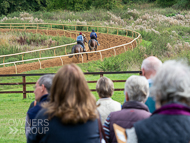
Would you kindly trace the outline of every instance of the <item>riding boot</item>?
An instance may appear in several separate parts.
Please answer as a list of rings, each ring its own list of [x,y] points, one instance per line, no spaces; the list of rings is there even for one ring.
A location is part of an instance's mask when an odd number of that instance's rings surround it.
[[[98,47],[99,46],[101,45],[99,44],[97,40]]]
[[[83,52],[86,52],[85,46],[83,49]]]

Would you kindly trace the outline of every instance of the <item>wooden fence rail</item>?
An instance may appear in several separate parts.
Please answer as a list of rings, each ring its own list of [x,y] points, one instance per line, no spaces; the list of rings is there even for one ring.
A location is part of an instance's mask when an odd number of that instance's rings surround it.
[[[37,83],[35,82],[26,82],[26,77],[37,76],[41,76],[46,74],[48,73],[44,73],[42,74],[6,74],[0,75],[0,77],[13,77],[15,76],[22,77],[22,82],[12,83],[0,83],[0,85],[23,85],[23,90],[21,91],[0,91],[0,94],[11,93],[23,93],[23,99],[27,98],[26,97],[26,94],[29,93],[33,93],[33,91],[27,91],[26,89],[26,85],[33,84]],[[141,74],[141,71],[124,71],[122,72],[87,72],[83,74],[88,75],[100,75],[101,78],[104,74]],[[122,91],[125,89],[121,88],[118,88],[114,89],[114,91]],[[124,82],[127,80],[113,80],[113,82]],[[98,81],[86,81],[89,83],[95,83]],[[96,89],[91,89],[91,91],[96,91]],[[49,74],[53,74],[55,73],[51,73]]]

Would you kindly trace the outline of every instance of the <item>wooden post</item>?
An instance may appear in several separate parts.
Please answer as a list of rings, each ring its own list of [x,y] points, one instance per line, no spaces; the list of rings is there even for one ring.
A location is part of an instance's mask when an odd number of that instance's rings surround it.
[[[117,36],[118,34],[118,28],[117,30]]]
[[[100,78],[103,77],[103,74],[100,74]]]
[[[124,45],[124,49],[126,53],[126,49]]]
[[[17,75],[17,68],[15,63],[14,62],[15,68],[15,72]]]
[[[37,25],[36,34],[38,31],[38,23]]]
[[[97,28],[97,33],[98,31],[98,26]]]
[[[132,39],[133,37],[133,31],[132,33]]]
[[[24,54],[22,54],[22,60],[23,62],[23,58]],[[24,62],[23,63],[24,65]]]
[[[11,23],[10,25],[10,30],[11,28]]]
[[[64,32],[64,37],[65,35],[65,30]]]
[[[88,31],[88,25],[87,27],[87,33]]]
[[[68,46],[65,46],[65,53],[67,56],[66,47]]]
[[[40,65],[40,70],[41,68],[41,63],[39,59],[38,60]]]
[[[102,60],[102,55],[100,51],[101,62]]]
[[[55,50],[57,49],[54,49],[54,56],[56,56]]]
[[[116,56],[116,52],[114,47],[114,58]]]
[[[63,61],[61,57],[60,58],[63,66]]]
[[[75,32],[76,30],[76,25],[75,27]]]
[[[23,99],[27,98],[26,97],[26,80],[25,76],[22,76],[23,82]]]
[[[131,42],[132,48],[132,52],[133,50],[133,44]]]
[[[128,35],[128,31],[126,29],[126,37]]]
[[[3,59],[3,64],[5,60],[5,56]],[[5,65],[4,66],[5,68]]]
[[[41,58],[41,50],[39,53],[39,57]]]
[[[108,33],[108,27],[107,29],[107,35]]]

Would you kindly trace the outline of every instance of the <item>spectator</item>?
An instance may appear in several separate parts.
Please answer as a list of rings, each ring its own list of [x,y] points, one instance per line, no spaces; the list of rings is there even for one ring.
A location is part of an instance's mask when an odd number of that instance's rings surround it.
[[[153,85],[151,91],[151,95],[156,97],[156,105],[157,110],[154,112],[150,118],[135,123],[133,129],[127,129],[126,131],[128,139],[127,143],[156,143],[162,143],[160,142],[171,143],[175,142],[182,143],[188,143],[190,140],[190,126],[189,128],[190,122],[190,82],[190,69],[187,64],[183,63],[179,61],[178,62],[173,60],[174,61],[168,61],[163,64],[162,68],[158,71],[156,75],[153,79]]]
[[[29,109],[27,113],[26,120],[25,129],[26,137],[30,131],[31,123],[32,121],[40,110],[41,108],[41,104],[44,102],[48,101],[48,94],[50,93],[50,89],[52,84],[52,82],[54,75],[48,74],[46,75],[41,76],[37,82],[36,83],[34,92],[35,96],[35,101],[39,102],[38,103],[36,106],[32,106],[32,104],[31,104]]]
[[[44,109],[40,111],[36,117],[36,121],[42,124],[36,124],[36,126],[32,126],[31,132],[28,136],[27,143],[58,143],[62,142],[73,143],[99,143],[100,139],[98,121],[98,114],[96,104],[96,99],[91,93],[86,81],[83,73],[79,67],[74,64],[69,64],[71,65],[66,65],[61,68],[56,74],[53,80],[50,97],[50,101],[43,105]],[[37,127],[38,131],[35,131]],[[100,126],[101,124],[99,120]]]
[[[101,116],[101,120],[102,124],[103,124],[110,113],[112,112],[121,110],[121,104],[118,102],[111,99],[112,94],[113,96],[114,89],[114,85],[113,83],[110,79],[105,77],[101,77],[97,82],[96,87],[96,89],[98,93],[100,99],[97,101],[97,105],[101,105],[97,108]]]
[[[149,57],[144,60],[143,60],[141,68],[142,72],[142,75],[145,76],[149,83],[149,89],[152,85],[152,79],[155,75],[161,66],[162,66],[162,63],[157,57],[151,56]],[[153,98],[152,97],[148,97],[147,101],[145,103],[148,107],[151,113],[153,113],[155,110],[155,102]]]
[[[142,76],[132,76],[128,78],[125,84],[125,89],[126,101],[128,101],[124,103],[122,107],[122,110],[120,111],[113,112],[109,115],[104,124],[104,129],[106,136],[110,143],[115,143],[117,142],[113,127],[113,123],[115,123],[124,128],[131,128],[135,122],[136,122],[143,119],[148,118],[151,114],[148,109],[148,107],[144,104],[149,94],[149,87],[148,82],[146,78]]]

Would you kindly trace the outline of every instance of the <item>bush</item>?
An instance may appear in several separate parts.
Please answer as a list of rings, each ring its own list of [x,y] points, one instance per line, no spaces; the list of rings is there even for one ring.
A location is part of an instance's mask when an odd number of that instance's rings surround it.
[[[157,3],[161,6],[165,7],[169,7],[173,5],[178,1],[176,0],[156,0]]]

